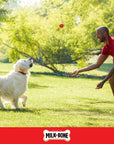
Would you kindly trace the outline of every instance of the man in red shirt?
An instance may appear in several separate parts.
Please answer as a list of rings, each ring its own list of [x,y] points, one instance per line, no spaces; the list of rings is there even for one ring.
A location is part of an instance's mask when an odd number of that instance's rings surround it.
[[[99,27],[96,32],[97,36],[97,38],[98,38],[100,42],[104,42],[105,44],[102,50],[102,52],[98,58],[97,62],[94,64],[88,66],[82,69],[78,70],[75,70],[72,74],[71,72],[71,76],[76,76],[80,73],[85,71],[89,71],[100,67],[108,57],[110,54],[113,58],[113,64],[114,62],[114,38],[109,35],[109,31],[107,27],[103,26],[101,27]],[[105,82],[109,79],[109,82],[114,96],[114,65],[111,70],[110,70],[108,74],[103,81],[102,81],[97,85],[96,89],[102,88]]]

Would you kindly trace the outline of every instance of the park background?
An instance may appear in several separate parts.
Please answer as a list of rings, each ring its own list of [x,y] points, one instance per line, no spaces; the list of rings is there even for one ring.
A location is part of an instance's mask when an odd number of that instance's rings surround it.
[[[20,103],[20,110],[11,110],[8,102],[6,105],[9,110],[4,110],[0,109],[0,126],[3,127],[72,127],[114,127],[114,100],[108,81],[101,90],[95,90],[96,85],[105,77],[113,65],[111,57],[98,69],[80,74],[78,77],[74,78],[68,75],[75,70],[86,66],[92,63],[96,62],[97,58],[101,51],[104,44],[99,42],[96,37],[96,29],[100,26],[108,26],[111,36],[114,36],[114,0],[87,0],[89,1],[81,0],[56,0],[58,1],[50,0],[31,1],[19,0],[0,0],[0,73],[1,76],[7,74],[12,68],[14,63],[20,58],[25,58],[32,57],[34,61],[34,67],[30,70],[31,74],[28,84],[29,88],[26,93],[28,96],[27,105],[24,109]],[[58,27],[60,23],[64,24],[63,28]]]

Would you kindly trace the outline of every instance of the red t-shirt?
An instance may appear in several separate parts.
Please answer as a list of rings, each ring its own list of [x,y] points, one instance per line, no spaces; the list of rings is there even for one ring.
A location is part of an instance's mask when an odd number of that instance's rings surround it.
[[[110,55],[114,57],[114,37],[109,36],[109,41],[108,39],[109,43],[109,46],[108,46],[105,44],[102,50],[101,54],[104,55]]]

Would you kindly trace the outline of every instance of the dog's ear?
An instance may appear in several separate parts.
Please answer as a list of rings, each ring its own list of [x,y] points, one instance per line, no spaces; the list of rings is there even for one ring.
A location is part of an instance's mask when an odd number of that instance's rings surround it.
[[[21,71],[19,70],[24,71],[29,68],[27,66],[27,65],[20,61],[17,61],[13,66],[13,67],[15,70],[16,71]]]
[[[25,71],[29,69],[29,65],[28,62],[27,64],[25,60],[21,59],[19,60],[15,63],[13,67],[14,67],[15,71]]]
[[[22,71],[24,71],[28,69],[29,67],[29,65],[24,61],[26,60],[23,60],[19,61],[18,65],[19,63],[19,69]]]

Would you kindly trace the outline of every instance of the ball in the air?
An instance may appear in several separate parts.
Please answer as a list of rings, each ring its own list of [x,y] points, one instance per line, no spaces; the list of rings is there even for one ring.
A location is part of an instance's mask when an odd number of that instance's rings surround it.
[[[62,24],[59,24],[59,27],[62,28],[64,27],[64,24],[60,23]]]

